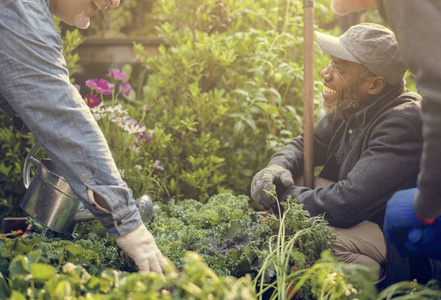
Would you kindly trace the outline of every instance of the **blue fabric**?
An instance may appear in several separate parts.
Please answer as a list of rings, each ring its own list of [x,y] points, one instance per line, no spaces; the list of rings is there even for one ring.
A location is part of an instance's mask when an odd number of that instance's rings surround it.
[[[106,141],[100,129],[79,93],[69,80],[69,76],[62,53],[62,45],[61,40],[54,26],[53,20],[46,0],[0,0],[0,102],[5,102],[20,116],[39,142],[43,145],[48,155],[54,162],[62,176],[64,176],[77,196],[101,221],[111,236],[123,236],[140,226],[142,222],[131,191],[121,177],[112,157]],[[89,188],[102,197],[110,206],[112,214],[103,212],[92,205],[87,192]]]
[[[425,256],[436,259],[441,259],[441,245],[439,242],[441,239],[441,217],[438,217],[432,225],[425,224],[418,219],[415,211],[413,202],[418,192],[418,188],[414,188],[396,192],[392,197],[387,204],[384,225],[384,233],[387,239],[396,246],[399,252],[405,256],[407,252],[419,255]]]
[[[414,228],[409,231],[405,244],[406,249],[412,253],[419,255],[428,257],[433,259],[440,260],[441,258],[441,243],[439,242],[441,239],[441,217],[438,217],[433,224],[425,226],[422,228]]]
[[[424,226],[424,224],[418,219],[413,207],[413,200],[418,191],[417,187],[396,192],[387,203],[384,224],[384,228],[383,228],[385,237],[397,248],[401,255],[406,256],[407,252],[404,244],[407,238],[409,230]]]

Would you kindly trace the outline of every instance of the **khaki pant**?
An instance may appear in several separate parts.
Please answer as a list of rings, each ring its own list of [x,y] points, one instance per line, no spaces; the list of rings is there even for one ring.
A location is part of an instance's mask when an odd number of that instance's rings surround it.
[[[332,248],[335,256],[342,262],[359,264],[374,268],[377,272],[379,280],[384,277],[383,273],[386,262],[387,250],[386,241],[382,231],[378,225],[369,221],[365,221],[353,227],[344,229],[330,226],[332,228],[336,238]],[[322,187],[328,185],[331,181],[321,178],[316,177],[314,181],[314,187]],[[303,184],[303,176],[294,180],[295,185],[302,186]]]

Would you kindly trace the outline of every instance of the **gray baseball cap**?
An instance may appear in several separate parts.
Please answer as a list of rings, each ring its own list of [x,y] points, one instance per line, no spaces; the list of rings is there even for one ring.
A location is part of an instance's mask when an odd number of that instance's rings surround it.
[[[407,67],[400,53],[394,33],[390,30],[380,25],[369,23],[362,23],[351,27],[342,35],[338,38],[324,33],[315,32],[319,44],[323,51],[334,57],[364,65],[369,71],[378,76],[382,76],[389,84],[394,85],[401,81],[407,69]]]

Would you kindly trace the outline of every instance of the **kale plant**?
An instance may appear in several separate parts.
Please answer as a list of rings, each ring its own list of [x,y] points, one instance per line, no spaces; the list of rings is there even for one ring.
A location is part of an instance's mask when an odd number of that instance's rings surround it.
[[[267,241],[271,233],[270,227],[260,221],[257,213],[250,212],[248,204],[248,196],[234,196],[230,194],[220,194],[210,198],[206,205],[191,199],[167,205],[161,205],[160,211],[156,213],[153,222],[148,225],[162,253],[174,262],[179,269],[182,265],[182,261],[185,251],[194,251],[200,254],[211,268],[219,275],[231,275],[239,277],[247,273],[257,273],[267,252]]]

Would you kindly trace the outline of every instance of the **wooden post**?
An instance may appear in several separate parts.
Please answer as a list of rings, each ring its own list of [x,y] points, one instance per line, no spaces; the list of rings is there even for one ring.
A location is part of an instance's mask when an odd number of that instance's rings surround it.
[[[304,97],[304,101],[303,105],[304,109],[303,123],[304,157],[304,185],[310,188],[314,188],[314,168],[313,164],[314,148],[314,76],[313,72],[314,70],[313,66],[314,62],[313,47],[313,35],[314,13],[314,4],[313,0],[303,0],[304,16],[304,86],[303,91]]]

